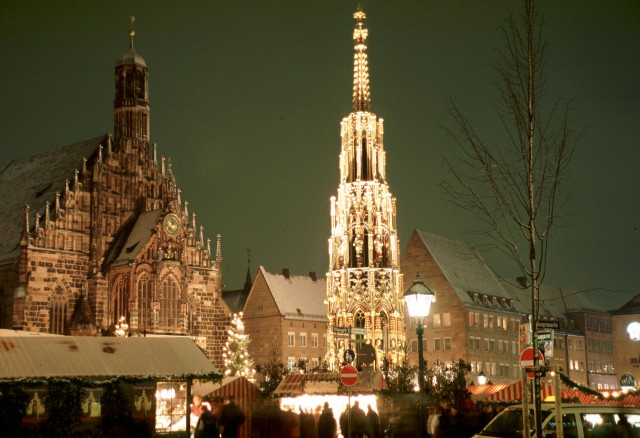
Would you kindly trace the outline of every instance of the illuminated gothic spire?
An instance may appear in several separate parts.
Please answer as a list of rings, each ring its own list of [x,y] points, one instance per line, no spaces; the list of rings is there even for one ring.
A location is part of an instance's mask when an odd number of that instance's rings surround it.
[[[363,22],[366,17],[366,15],[359,5],[357,11],[353,14],[356,21],[356,27],[353,34],[354,44],[354,72],[353,95],[353,110],[356,112],[366,112],[370,111],[371,103],[369,84],[369,79],[368,64],[366,50],[366,40],[368,33],[367,29],[363,27]]]

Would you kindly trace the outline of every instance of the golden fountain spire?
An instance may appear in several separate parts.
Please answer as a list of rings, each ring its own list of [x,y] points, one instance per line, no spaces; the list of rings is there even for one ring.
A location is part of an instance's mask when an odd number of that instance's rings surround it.
[[[357,11],[353,14],[356,21],[356,27],[353,34],[354,44],[354,72],[353,95],[353,108],[354,112],[370,112],[371,102],[369,84],[369,77],[368,64],[366,50],[366,40],[368,33],[367,29],[363,27],[363,22],[366,18],[366,15],[359,4]]]

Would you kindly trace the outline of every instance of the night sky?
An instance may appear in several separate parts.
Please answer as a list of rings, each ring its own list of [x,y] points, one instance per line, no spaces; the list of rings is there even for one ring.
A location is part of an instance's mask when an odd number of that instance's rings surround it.
[[[116,59],[128,49],[129,15],[136,15],[135,48],[149,66],[152,142],[157,142],[159,155],[170,157],[179,188],[209,239],[222,234],[223,278],[226,289],[242,288],[247,268],[247,248],[251,250],[252,275],[260,265],[275,273],[286,267],[300,276],[315,270],[322,277],[328,268],[329,198],[337,191],[340,120],[351,112],[354,11],[358,3],[350,0],[294,1],[59,1],[3,0],[0,6],[0,128],[0,165],[113,131],[114,70]],[[583,132],[571,168],[569,201],[562,206],[551,244],[547,284],[578,289],[604,288],[609,309],[622,304],[640,290],[638,280],[640,237],[640,3],[636,0],[540,0],[537,8],[545,14],[547,46],[547,102],[572,100],[574,129]],[[486,261],[502,276],[516,277],[515,264],[486,247],[470,214],[453,206],[439,185],[449,178],[442,157],[452,157],[457,149],[442,127],[455,127],[448,111],[452,99],[487,139],[501,140],[492,108],[496,101],[494,64],[502,40],[499,30],[510,9],[516,13],[521,3],[513,0],[432,0],[400,1],[362,0],[366,18],[373,113],[384,119],[388,183],[398,203],[398,226],[402,251],[413,228],[476,244]]]

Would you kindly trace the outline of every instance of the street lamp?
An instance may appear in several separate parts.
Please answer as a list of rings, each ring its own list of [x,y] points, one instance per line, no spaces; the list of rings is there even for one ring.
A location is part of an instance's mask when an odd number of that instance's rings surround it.
[[[487,382],[487,378],[483,371],[480,371],[480,372],[477,377],[478,377],[478,381],[479,385],[485,385]]]
[[[423,324],[423,319],[427,317],[429,313],[431,305],[435,300],[435,294],[420,278],[418,273],[413,283],[404,294],[404,298],[407,305],[407,309],[410,317],[414,319],[416,323],[416,332],[418,339],[419,384],[420,393],[419,406],[419,435],[421,438],[426,436],[424,417],[424,393],[425,367],[423,355],[423,341],[422,339],[424,331]]]

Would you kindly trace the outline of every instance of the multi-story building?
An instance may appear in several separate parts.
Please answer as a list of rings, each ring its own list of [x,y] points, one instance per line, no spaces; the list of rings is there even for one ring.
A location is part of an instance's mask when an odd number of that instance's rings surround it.
[[[399,246],[396,227],[396,201],[390,192],[386,179],[386,157],[383,141],[383,120],[372,113],[366,43],[368,32],[364,26],[365,14],[360,8],[354,15],[356,26],[353,34],[354,53],[353,112],[341,121],[341,149],[339,158],[340,180],[337,196],[331,198],[331,236],[329,240],[329,270],[327,274],[326,291],[328,306],[328,342],[327,361],[333,369],[339,366],[347,349],[353,348],[360,358],[368,357],[364,364],[377,369],[385,358],[392,363],[402,360],[405,340],[404,312],[402,294],[402,275],[399,268]],[[354,337],[355,343],[338,332],[351,328],[360,330]]]
[[[626,303],[618,309],[612,312],[612,335],[614,344],[614,348],[616,371],[616,378],[618,383],[624,383],[624,386],[636,386],[640,380],[640,295],[636,295],[633,299]],[[629,376],[632,376],[636,385],[628,385]]]
[[[285,363],[291,371],[301,360],[307,362],[310,369],[317,367],[323,363],[327,347],[327,323],[325,297],[326,285],[324,279],[318,279],[313,271],[307,276],[290,275],[289,270],[285,269],[279,274],[268,272],[261,266],[256,276],[244,306],[243,318],[245,323],[245,332],[252,339],[247,350],[257,365],[272,362]]]
[[[114,132],[7,164],[0,174],[0,189],[3,199],[0,221],[3,225],[0,244],[0,327],[21,330],[62,334],[107,332],[123,318],[132,333],[141,335],[157,333],[187,335],[197,340],[214,364],[221,366],[221,355],[230,315],[221,298],[221,249],[219,236],[213,254],[209,238],[205,240],[203,228],[196,225],[195,214],[189,215],[187,201],[183,201],[168,159],[158,157],[156,144],[151,145],[148,69],[144,59],[134,50],[134,34],[132,30],[129,50],[118,59],[115,69]]]
[[[482,372],[494,383],[511,383],[520,376],[519,358],[520,350],[518,339],[519,327],[525,317],[517,306],[518,302],[504,289],[499,279],[470,244],[415,230],[412,234],[402,256],[402,269],[405,274],[418,275],[434,292],[436,299],[424,324],[423,348],[427,362],[431,367],[436,361],[449,364],[452,359],[461,359],[471,365],[470,379],[477,381],[477,375]],[[412,328],[407,330],[410,361],[417,361],[417,339],[413,322],[406,320]]]

